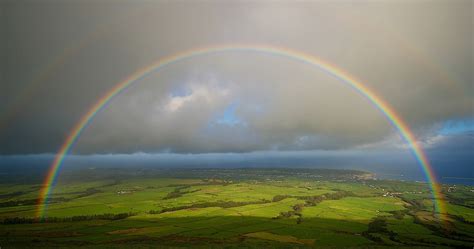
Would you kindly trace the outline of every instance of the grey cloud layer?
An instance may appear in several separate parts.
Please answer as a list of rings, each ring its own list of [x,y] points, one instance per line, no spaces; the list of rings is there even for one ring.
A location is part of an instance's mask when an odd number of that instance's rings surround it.
[[[420,136],[432,136],[424,132],[446,120],[473,116],[473,78],[472,1],[396,3],[388,2],[354,4],[313,2],[295,4],[255,2],[237,3],[121,3],[55,3],[3,2],[2,31],[6,38],[1,53],[5,55],[3,70],[1,104],[2,121],[0,153],[7,154],[55,152],[74,124],[101,95],[132,72],[163,56],[194,47],[226,43],[253,43],[272,44],[301,50],[324,58],[354,75],[376,91],[400,113]],[[99,114],[80,139],[75,149],[76,153],[126,153],[138,151],[214,152],[267,150],[337,149],[376,143],[392,136],[394,131],[380,113],[362,97],[322,71],[291,60],[264,54],[232,53],[205,56],[181,62],[149,75],[135,86],[113,100],[108,108]],[[243,122],[232,126],[215,122],[233,102],[236,106],[235,115]],[[55,61],[61,61],[35,86],[30,84]],[[186,94],[172,94],[183,88]]]

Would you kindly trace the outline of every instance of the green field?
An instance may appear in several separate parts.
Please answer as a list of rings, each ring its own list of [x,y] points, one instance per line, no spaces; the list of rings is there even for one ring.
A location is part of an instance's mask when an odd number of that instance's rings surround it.
[[[209,248],[382,248],[405,248],[424,247],[443,248],[460,247],[471,248],[474,244],[474,194],[471,187],[460,186],[445,193],[448,213],[441,215],[433,211],[433,201],[427,185],[423,183],[375,180],[363,172],[285,169],[233,170],[205,169],[189,171],[185,170],[153,171],[137,174],[130,170],[109,172],[105,169],[71,172],[60,179],[52,193],[45,217],[41,220],[34,217],[40,184],[0,184],[0,247],[5,248],[49,248],[56,247],[117,248],[165,248],[186,247]]]

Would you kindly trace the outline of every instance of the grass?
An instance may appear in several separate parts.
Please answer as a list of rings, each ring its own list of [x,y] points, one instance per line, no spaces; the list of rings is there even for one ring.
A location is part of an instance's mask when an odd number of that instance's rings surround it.
[[[466,220],[474,223],[474,209],[458,205],[450,204],[449,203],[446,205],[447,211],[448,213],[454,215],[462,217]]]
[[[315,217],[342,220],[350,220],[364,223],[368,223],[372,219],[377,216],[389,216],[389,211],[402,210],[404,209],[404,202],[397,198],[385,197],[370,197],[366,198],[356,197],[349,197],[339,200],[331,200],[325,201],[318,205],[313,207],[308,207],[303,210],[304,217]]]
[[[447,205],[451,227],[449,233],[442,229],[431,212],[433,203],[426,184],[392,181],[368,181],[308,179],[289,178],[285,180],[247,179],[212,181],[206,179],[147,177],[122,178],[118,181],[107,179],[94,179],[82,183],[77,181],[61,182],[53,192],[53,197],[66,197],[63,201],[49,204],[47,211],[49,217],[65,217],[132,212],[133,216],[118,220],[95,219],[79,221],[65,221],[54,223],[44,223],[0,225],[0,244],[6,248],[28,248],[33,244],[40,248],[72,246],[91,248],[151,247],[158,244],[163,247],[186,247],[217,248],[223,247],[272,248],[346,248],[429,247],[438,248],[454,246],[469,246],[474,244],[474,228],[473,221],[474,209],[451,203]],[[0,185],[1,202],[29,200],[38,194],[38,185]],[[34,205],[0,207],[0,219],[11,217],[34,217]],[[313,206],[304,199],[308,197],[334,193],[347,190],[350,195],[336,200],[324,199]],[[471,196],[469,188],[458,187],[458,191],[464,191],[468,193],[451,193],[457,202],[468,200]],[[399,197],[381,196],[387,192],[403,192]],[[166,198],[172,191],[181,193],[171,198]],[[276,195],[283,195],[286,197],[272,202]],[[200,208],[185,208],[193,204],[201,204]],[[165,208],[179,208],[174,211],[162,212]],[[416,207],[406,201],[420,203]],[[231,206],[225,206],[225,202],[233,202]],[[374,231],[375,220],[379,224]],[[280,215],[290,212],[289,217]]]
[[[256,232],[254,233],[249,233],[244,235],[244,236],[254,238],[274,241],[286,243],[291,243],[302,244],[311,245],[315,244],[313,239],[299,239],[295,237],[288,235],[280,235],[267,232]]]

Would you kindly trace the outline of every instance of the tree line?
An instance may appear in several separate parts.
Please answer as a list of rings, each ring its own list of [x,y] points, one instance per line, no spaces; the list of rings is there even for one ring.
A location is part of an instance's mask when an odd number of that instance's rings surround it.
[[[47,223],[70,222],[80,221],[95,220],[117,220],[124,219],[128,217],[136,215],[136,213],[129,212],[127,213],[119,213],[115,214],[111,213],[100,214],[90,215],[83,215],[67,217],[47,217],[39,219],[38,218],[20,217],[10,217],[4,218],[1,222],[1,224],[22,224],[43,223]]]
[[[187,189],[191,187],[191,185],[188,185],[184,186],[180,186],[176,187],[173,191],[168,193],[167,196],[164,197],[163,200],[178,198],[184,195],[185,194],[193,193],[201,190],[199,189],[198,189],[190,191],[183,191],[181,190]]]
[[[301,203],[294,205],[290,211],[282,212],[277,216],[272,219],[289,218],[293,216],[297,216],[297,224],[300,224],[303,220],[302,210],[306,206],[315,206],[321,202],[325,200],[337,200],[341,199],[345,197],[354,196],[353,192],[345,191],[341,190],[333,193],[327,193],[322,195],[314,196],[301,196],[281,195],[277,195],[273,197],[272,201],[275,202],[280,201],[287,198],[295,198],[299,200],[305,200],[305,204]]]

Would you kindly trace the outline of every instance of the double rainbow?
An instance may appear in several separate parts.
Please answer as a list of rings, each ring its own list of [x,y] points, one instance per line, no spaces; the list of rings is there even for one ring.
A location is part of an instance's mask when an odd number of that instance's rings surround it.
[[[287,48],[265,45],[252,45],[231,44],[193,49],[162,58],[147,66],[138,70],[122,81],[117,84],[99,99],[81,118],[75,125],[69,134],[56,155],[45,179],[39,196],[36,216],[41,219],[46,216],[47,201],[55,182],[57,175],[66,156],[74,145],[84,129],[100,111],[104,109],[113,98],[123,92],[129,87],[150,73],[173,63],[202,55],[234,51],[240,51],[264,53],[287,58],[307,64],[315,67],[338,79],[366,98],[371,103],[385,116],[392,126],[396,128],[407,143],[424,172],[431,189],[433,196],[435,212],[439,214],[446,213],[440,186],[437,183],[436,177],[432,167],[429,162],[425,153],[421,147],[417,142],[413,133],[407,124],[395,111],[391,106],[368,87],[343,70],[329,63],[309,54]]]

